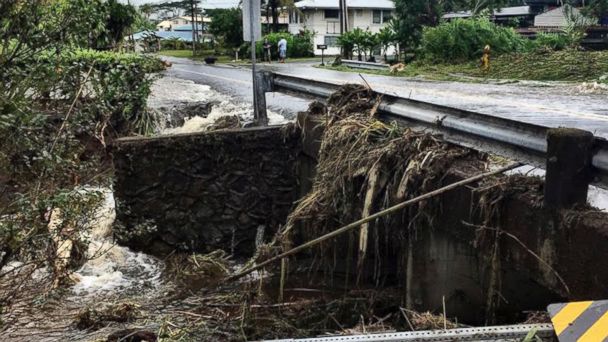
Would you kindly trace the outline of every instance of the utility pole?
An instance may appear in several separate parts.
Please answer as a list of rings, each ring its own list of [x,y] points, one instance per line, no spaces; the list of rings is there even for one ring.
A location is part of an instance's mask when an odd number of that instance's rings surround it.
[[[267,87],[263,81],[263,73],[256,72],[256,41],[261,40],[261,7],[260,0],[244,0],[242,13],[243,19],[243,40],[250,42],[251,53],[252,73],[253,98],[254,120],[256,125],[265,126],[268,122],[266,110],[266,105],[265,94]]]
[[[339,9],[340,27],[340,35],[342,35],[345,31],[343,16],[344,8],[343,0],[339,0]]]
[[[195,1],[197,0],[190,0],[191,9],[192,29],[192,45],[193,57],[195,57],[196,53],[196,20],[195,5]]]
[[[339,0],[339,7],[340,29],[340,35],[344,34],[344,33],[348,32],[348,9],[346,0]],[[342,48],[341,47],[343,57],[346,57],[346,51]]]

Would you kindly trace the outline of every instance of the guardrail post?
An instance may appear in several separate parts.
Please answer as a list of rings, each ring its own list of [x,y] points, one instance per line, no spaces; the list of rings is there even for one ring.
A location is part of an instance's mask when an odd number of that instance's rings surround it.
[[[547,152],[544,201],[546,207],[554,209],[569,208],[577,204],[582,205],[586,204],[589,184],[591,180],[592,170],[591,160],[594,137],[592,133],[584,130],[569,128],[554,128],[547,131]]]
[[[267,111],[266,100],[266,92],[271,92],[273,87],[272,80],[272,73],[266,71],[260,70],[255,72],[256,82],[256,87],[255,91],[257,94],[257,103],[253,104],[257,106],[257,112],[259,117],[254,117],[255,125],[258,126],[266,126],[268,123]]]

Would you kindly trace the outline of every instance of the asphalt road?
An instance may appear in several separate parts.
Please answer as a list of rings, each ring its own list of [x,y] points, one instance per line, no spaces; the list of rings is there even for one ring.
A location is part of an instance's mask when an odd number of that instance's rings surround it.
[[[408,78],[371,75],[362,75],[374,89],[427,102],[439,104],[551,127],[574,127],[591,131],[597,136],[608,138],[608,91],[598,92],[589,92],[581,85],[558,83],[524,82],[504,84],[486,84],[459,82],[431,81]],[[223,65],[211,66],[185,59],[170,58],[174,66],[167,71],[168,76],[191,80],[197,83],[209,85],[221,93],[230,95],[239,101],[252,102],[251,83],[251,69],[244,67],[236,67]],[[316,68],[307,63],[265,64],[260,66],[276,71],[302,77],[341,83],[364,83],[358,73],[340,72]],[[282,94],[275,93],[266,95],[269,108],[290,117],[307,108],[308,100]]]

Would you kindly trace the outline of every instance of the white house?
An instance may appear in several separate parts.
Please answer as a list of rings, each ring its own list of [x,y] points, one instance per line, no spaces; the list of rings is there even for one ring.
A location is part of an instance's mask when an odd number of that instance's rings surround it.
[[[192,21],[192,16],[179,16],[173,18],[164,20],[156,25],[157,31],[183,31],[189,25],[191,31]],[[196,16],[195,20],[199,26],[204,28],[211,20],[210,18],[206,17]]]
[[[295,3],[301,13],[294,12],[290,15],[289,32],[296,35],[301,29],[307,29],[315,32],[314,42],[315,54],[320,55],[322,51],[315,48],[319,44],[327,45],[327,49],[324,54],[334,55],[340,53],[340,49],[337,44],[337,39],[340,34],[339,0],[303,0]],[[388,23],[394,12],[394,3],[390,0],[346,0],[348,12],[348,30],[358,27],[364,30],[368,29],[375,33]]]

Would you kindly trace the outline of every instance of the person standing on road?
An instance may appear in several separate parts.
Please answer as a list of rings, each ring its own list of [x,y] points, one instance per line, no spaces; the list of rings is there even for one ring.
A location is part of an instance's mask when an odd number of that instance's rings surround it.
[[[278,42],[279,58],[280,63],[285,63],[286,53],[287,55],[287,42],[285,38],[283,38]]]

